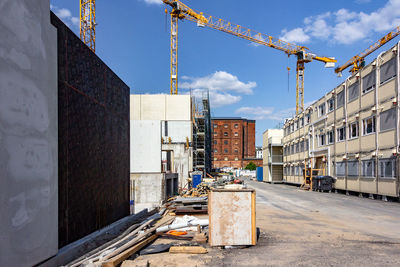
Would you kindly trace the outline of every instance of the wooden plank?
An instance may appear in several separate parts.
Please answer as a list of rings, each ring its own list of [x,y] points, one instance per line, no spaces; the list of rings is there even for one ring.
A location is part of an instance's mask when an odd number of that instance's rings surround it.
[[[204,254],[208,253],[207,249],[203,247],[199,246],[174,246],[170,248],[169,252],[172,253],[191,254]]]
[[[256,199],[256,191],[252,192],[252,199],[251,203],[252,215],[252,245],[256,245],[256,234],[257,236],[256,227],[256,205],[255,207]]]
[[[103,263],[102,262],[102,267],[114,267],[130,257],[132,255],[153,241],[159,236],[156,235],[151,235],[151,236],[142,241],[128,249]]]

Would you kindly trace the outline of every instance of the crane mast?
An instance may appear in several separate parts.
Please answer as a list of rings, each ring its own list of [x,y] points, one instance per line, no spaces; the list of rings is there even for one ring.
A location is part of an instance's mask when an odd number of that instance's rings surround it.
[[[95,33],[96,20],[95,11],[95,0],[80,0],[80,38],[94,53],[95,51],[95,40],[96,42]]]
[[[177,94],[178,90],[177,71],[177,25],[178,19],[185,19],[197,23],[198,26],[207,27],[221,31],[250,41],[256,43],[277,49],[285,53],[289,56],[294,55],[297,57],[297,65],[296,69],[297,73],[296,78],[296,115],[304,110],[304,64],[316,60],[325,63],[325,67],[334,67],[334,63],[337,62],[334,58],[326,57],[320,57],[312,53],[308,52],[308,48],[304,46],[299,46],[250,29],[210,15],[206,15],[202,12],[197,12],[187,6],[178,0],[162,0],[164,4],[168,5],[173,9],[170,13],[171,16],[171,93]],[[173,27],[176,31],[172,31]]]
[[[393,30],[377,41],[374,44],[370,45],[367,49],[355,56],[354,56],[345,63],[342,65],[336,68],[335,71],[340,77],[342,72],[342,71],[351,66],[354,66],[349,70],[353,74],[359,70],[364,66],[365,62],[365,57],[366,57],[388,42],[393,39],[400,34],[400,25]]]

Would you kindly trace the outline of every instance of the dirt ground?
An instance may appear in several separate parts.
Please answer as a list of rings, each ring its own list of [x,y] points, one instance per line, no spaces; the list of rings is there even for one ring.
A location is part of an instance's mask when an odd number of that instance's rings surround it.
[[[252,247],[240,249],[233,249],[211,248],[207,246],[208,254],[196,255],[162,253],[158,254],[140,256],[132,260],[124,261],[122,267],[142,266],[287,266],[400,266],[400,203],[394,203],[336,194],[309,192],[303,191],[296,187],[285,185],[275,185],[253,182],[248,182],[249,186],[255,188],[257,193],[257,225],[261,232],[257,245]],[[175,241],[159,238],[154,244],[161,244]]]

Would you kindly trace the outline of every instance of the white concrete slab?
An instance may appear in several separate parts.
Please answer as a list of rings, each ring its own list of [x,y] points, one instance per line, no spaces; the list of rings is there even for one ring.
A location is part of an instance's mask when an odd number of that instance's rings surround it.
[[[193,133],[192,126],[192,121],[167,121],[167,123],[166,124],[164,120],[162,123],[162,135],[164,139],[165,140],[169,140],[168,138],[170,137],[172,142],[175,143],[186,143],[186,138],[188,138],[190,143],[191,142],[192,142]],[[167,125],[167,131],[165,131],[165,125]]]
[[[58,250],[58,148],[57,79],[57,31],[50,23],[49,0],[0,0],[0,7],[1,12],[0,19],[0,266],[32,266],[56,254]]]
[[[131,173],[154,173],[161,172],[161,121],[157,120],[144,120],[140,121],[136,120],[130,120],[130,165]]]

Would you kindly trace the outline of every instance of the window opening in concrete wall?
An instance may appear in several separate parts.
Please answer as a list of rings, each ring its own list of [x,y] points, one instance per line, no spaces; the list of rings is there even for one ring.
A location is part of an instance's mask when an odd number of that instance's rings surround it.
[[[334,142],[334,131],[332,130],[330,131],[328,131],[327,134],[327,140],[328,144],[333,144]]]
[[[359,173],[359,161],[357,160],[347,161],[347,175],[351,177],[358,177]]]
[[[326,107],[325,103],[321,104],[320,104],[318,108],[318,117],[324,116],[326,113]]]
[[[389,158],[385,159],[379,159],[379,177],[388,178],[396,178],[396,158]]]
[[[336,162],[336,176],[339,177],[345,177],[345,174],[346,162],[342,161],[344,162]]]
[[[356,122],[354,122],[349,125],[349,137],[350,139],[357,138],[359,135],[359,126],[358,121]]]
[[[299,142],[297,143],[296,144],[296,153],[300,152],[299,146]]]
[[[317,145],[321,146],[323,146],[327,143],[325,143],[325,138],[326,138],[325,134],[321,134],[320,133],[319,137],[318,141],[319,139],[319,144]]]
[[[391,108],[393,109],[390,109],[380,113],[380,131],[386,131],[384,130],[394,129],[396,126],[396,108]]]
[[[359,83],[357,80],[356,82],[349,86],[348,91],[348,102],[352,102],[354,100],[358,98],[359,94]]]
[[[362,176],[365,177],[370,178],[374,178],[375,176],[375,160],[371,159],[369,160],[363,160],[362,163]]]
[[[337,140],[338,142],[343,141],[346,139],[346,129],[344,126],[338,129],[337,130]]]
[[[304,152],[304,141],[301,141],[300,144],[300,152]]]
[[[368,74],[364,77],[362,79],[362,93],[364,94],[374,89],[375,88],[376,78],[375,70],[372,71],[372,72]]]
[[[376,122],[375,116],[374,116],[367,118],[363,120],[363,135],[367,135],[373,133],[375,133],[376,129],[375,128],[375,120]]]
[[[304,118],[302,118],[304,117],[300,118],[300,127],[303,127],[304,125]]]
[[[309,149],[309,140],[306,140],[305,143],[305,150],[308,151]]]
[[[340,92],[337,95],[337,99],[336,104],[337,102],[337,108],[339,108],[343,106],[344,104],[344,98],[345,100],[344,94],[344,90]]]
[[[396,70],[396,57],[394,57],[388,61],[382,65],[381,64],[380,71],[380,82],[381,84],[387,81],[396,76],[397,71]]]
[[[306,124],[309,124],[311,121],[311,115],[312,114],[308,113],[306,115]]]
[[[334,110],[335,106],[335,98],[334,97],[330,98],[327,102],[328,108],[328,112],[330,112]]]

